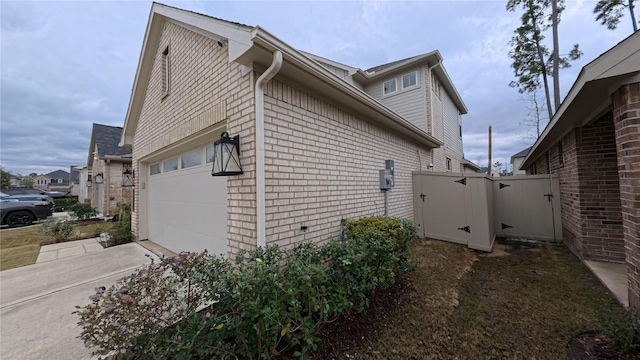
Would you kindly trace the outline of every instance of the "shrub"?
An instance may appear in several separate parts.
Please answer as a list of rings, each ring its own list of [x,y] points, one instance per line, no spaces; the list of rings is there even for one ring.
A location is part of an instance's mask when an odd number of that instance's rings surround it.
[[[318,331],[352,308],[362,312],[368,308],[370,294],[378,288],[385,288],[394,283],[398,275],[399,264],[415,234],[415,227],[393,219],[376,219],[355,223],[347,241],[341,243],[333,241],[326,245],[301,244],[292,249],[283,250],[275,246],[240,252],[233,263],[220,257],[203,254],[183,254],[145,267],[108,289],[98,288],[91,298],[92,303],[78,310],[82,328],[81,339],[89,346],[98,347],[96,353],[102,355],[117,354],[117,358],[157,358],[161,359],[226,358],[270,359],[279,354],[288,353],[300,358],[309,358],[308,353],[316,348]],[[197,308],[205,308],[198,314],[194,313]]]
[[[97,216],[97,211],[89,204],[91,203],[77,203],[71,207],[71,214],[70,214],[72,218],[76,218],[81,220],[85,220]]]
[[[76,197],[73,197],[69,198],[61,198],[53,199],[54,203],[54,211],[59,212],[59,211],[63,211],[67,209],[71,209],[74,205],[78,203],[78,198]]]
[[[59,242],[70,239],[75,232],[76,228],[74,222],[67,220],[57,220],[53,218],[47,218],[41,225],[40,231],[44,234],[53,237],[55,242]]]
[[[617,311],[606,310],[607,306],[596,310],[596,314],[599,320],[604,325],[603,333],[614,341],[614,346],[619,350],[625,353],[640,353],[640,310],[636,309],[621,309]]]
[[[111,240],[113,245],[117,245],[127,243],[132,241],[133,237],[131,226],[131,203],[127,201],[123,201],[118,203],[119,212],[118,219],[114,224],[111,233]]]

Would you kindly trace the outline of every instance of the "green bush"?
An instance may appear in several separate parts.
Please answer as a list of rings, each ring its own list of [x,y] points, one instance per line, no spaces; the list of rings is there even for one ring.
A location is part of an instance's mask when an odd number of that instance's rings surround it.
[[[76,204],[78,203],[78,198],[76,197],[71,197],[69,198],[61,198],[53,199],[54,203],[54,211],[58,212],[60,211],[64,211],[70,209]]]
[[[84,203],[77,203],[71,207],[71,211],[70,215],[74,218],[78,219],[83,220],[89,219],[98,215],[97,211],[90,204],[91,203]]]
[[[57,242],[68,240],[74,234],[76,230],[76,226],[72,221],[64,220],[57,220],[53,218],[47,218],[41,225],[40,229],[43,234],[50,236]]]
[[[82,329],[81,339],[89,346],[96,347],[99,355],[117,354],[117,358],[127,359],[144,357],[157,359],[228,358],[269,359],[283,353],[306,359],[317,346],[317,332],[348,311],[366,311],[371,293],[377,289],[389,287],[407,266],[399,266],[407,256],[408,243],[415,237],[415,227],[394,219],[375,219],[349,224],[350,238],[343,242],[331,242],[325,245],[301,244],[292,249],[283,250],[275,246],[240,252],[233,263],[220,257],[203,254],[184,254],[145,267],[109,289],[101,288],[91,298],[93,303],[78,310]],[[195,308],[205,309],[195,315]]]
[[[131,203],[127,201],[123,201],[118,203],[119,212],[118,219],[114,224],[111,233],[111,244],[116,245],[127,243],[133,241],[133,236],[131,228]]]
[[[640,353],[640,310],[636,309],[619,309],[619,311],[612,311],[605,307],[596,309],[596,314],[601,324],[603,324],[603,333],[614,341],[614,346],[619,350],[625,353]]]

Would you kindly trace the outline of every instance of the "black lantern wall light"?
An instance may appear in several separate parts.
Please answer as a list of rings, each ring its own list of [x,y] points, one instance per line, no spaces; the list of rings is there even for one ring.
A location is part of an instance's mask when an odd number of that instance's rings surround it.
[[[229,176],[242,174],[243,172],[240,162],[239,155],[239,135],[230,138],[228,132],[223,132],[220,138],[214,142],[213,167],[211,172],[212,176]]]
[[[103,182],[103,173],[99,173],[95,175],[93,179],[95,184],[102,184]]]
[[[123,164],[122,181],[122,187],[133,187],[135,184],[134,180],[135,178],[135,172],[131,169],[130,164],[125,163]]]
[[[90,175],[88,175],[86,185],[87,187],[91,187],[92,185],[92,176]]]

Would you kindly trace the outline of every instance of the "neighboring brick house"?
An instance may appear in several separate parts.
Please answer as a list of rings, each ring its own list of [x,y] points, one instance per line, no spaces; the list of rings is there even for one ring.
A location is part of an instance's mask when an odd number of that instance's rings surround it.
[[[562,208],[563,239],[580,259],[626,263],[628,276],[630,305],[637,307],[640,303],[640,200],[638,193],[640,186],[640,32],[636,32],[585,66],[562,104],[547,127],[529,152],[521,167],[529,174],[557,173],[559,177]]]
[[[412,171],[425,170],[432,164],[445,171],[447,153],[458,162],[450,164],[454,172],[461,168],[461,138],[449,149],[440,149],[447,132],[444,125],[432,120],[427,101],[436,103],[432,118],[441,120],[445,102],[459,134],[459,118],[467,110],[441,64],[442,58],[437,51],[374,70],[377,74],[356,69],[352,77],[342,76],[326,62],[320,64],[317,57],[300,52],[264,30],[154,3],[151,10],[120,145],[132,147],[135,182],[133,230],[138,240],[149,239],[174,251],[206,249],[232,257],[240,250],[271,244],[287,246],[303,241],[322,242],[339,237],[341,220],[383,213],[385,197],[380,188],[379,170],[384,169],[387,158],[395,161],[395,188],[389,191],[391,216],[413,218]],[[393,109],[366,92],[367,87],[383,93],[383,83],[391,76],[402,82],[406,68],[411,75],[406,80],[425,107],[423,123],[408,121],[400,108]],[[213,144],[223,132],[240,136],[240,159],[244,173],[236,176],[214,177],[210,176]],[[430,94],[431,83],[437,88],[438,94]],[[437,82],[429,78],[429,69],[438,78]]]
[[[81,173],[85,173],[91,177],[91,185],[86,196],[91,199],[91,205],[103,216],[110,216],[119,213],[117,204],[122,201],[133,201],[133,184],[132,177],[122,175],[124,171],[131,171],[131,149],[122,147],[118,145],[123,128],[93,123],[93,126],[87,161],[87,167],[86,172],[81,169]],[[78,178],[78,184],[83,183],[86,188],[87,180]]]
[[[33,187],[46,191],[55,191],[68,192],[70,189],[69,177],[70,173],[63,170],[57,170],[47,174],[39,175],[33,179]]]

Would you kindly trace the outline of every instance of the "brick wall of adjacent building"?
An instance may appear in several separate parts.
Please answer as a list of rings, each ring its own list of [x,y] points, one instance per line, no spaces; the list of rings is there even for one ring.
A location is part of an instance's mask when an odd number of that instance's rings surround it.
[[[636,307],[640,306],[640,195],[638,189],[640,189],[640,82],[622,86],[612,95],[614,124],[617,143],[618,169],[623,231],[627,256],[626,258],[629,286],[629,301],[631,306]]]
[[[425,147],[299,90],[273,79],[265,88],[265,112],[266,230],[267,242],[285,246],[302,241],[322,242],[339,237],[341,220],[371,215],[382,215],[384,210],[384,193],[379,186],[379,171],[385,167],[385,160],[392,159],[395,163],[395,188],[390,191],[390,216],[413,219],[412,184],[411,172],[420,169],[420,160],[424,170],[431,161],[431,151]],[[305,231],[301,230],[302,225],[309,228]]]
[[[157,151],[226,122],[228,133],[241,136],[241,160],[245,174],[227,178],[228,193],[227,226],[228,252],[234,254],[241,248],[255,247],[256,238],[255,209],[255,155],[254,106],[252,86],[253,73],[242,74],[241,66],[235,63],[228,64],[228,47],[219,47],[218,42],[167,21],[159,44],[135,135],[133,158],[134,169],[138,172],[140,159]],[[169,94],[163,97],[162,85],[163,77],[162,52],[169,45],[171,80]],[[136,206],[132,216],[133,233],[138,236],[140,176],[136,176],[135,199]]]
[[[98,159],[94,159],[92,170],[93,175],[92,178],[95,179],[95,175],[99,173],[103,173],[103,184],[98,184],[92,181],[91,205],[102,215],[112,215],[120,213],[117,204],[122,201],[132,201],[133,195],[133,187],[122,187],[122,174],[123,168],[121,162],[111,161],[108,166],[106,160]]]
[[[563,239],[576,255],[584,259],[618,262],[624,262],[624,245],[622,234],[616,152],[616,143],[612,115],[608,113],[583,127],[571,130],[561,141],[553,146],[543,155],[538,158],[533,165],[528,168],[527,173],[545,174],[550,172],[559,174],[563,225]]]

